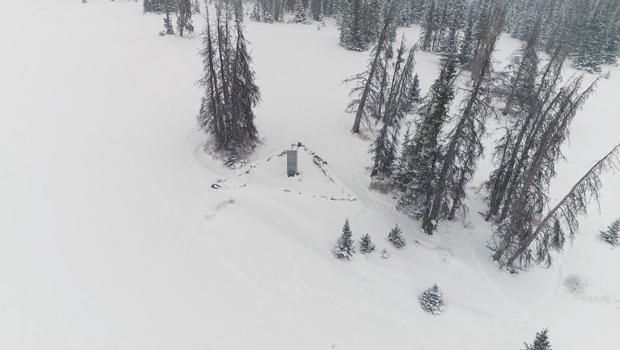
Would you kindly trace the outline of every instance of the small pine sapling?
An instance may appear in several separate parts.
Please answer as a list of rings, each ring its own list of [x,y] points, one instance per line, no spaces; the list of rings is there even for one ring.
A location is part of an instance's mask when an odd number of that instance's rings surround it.
[[[537,332],[535,340],[533,344],[531,345],[525,343],[525,347],[524,350],[552,350],[548,337],[548,331],[549,330],[545,329],[543,331],[539,332]]]
[[[340,236],[336,246],[335,246],[333,251],[335,256],[339,259],[345,258],[350,260],[354,252],[352,234],[349,223],[348,219],[346,219]]]
[[[445,307],[442,293],[438,285],[434,284],[432,287],[426,290],[420,295],[419,300],[421,306],[423,310],[430,313],[434,315],[439,315],[444,311]]]
[[[362,236],[360,243],[360,252],[363,254],[370,253],[375,250],[375,244],[372,243],[371,238],[369,234],[366,234]]]
[[[166,17],[164,17],[164,26],[165,34],[169,35],[173,35],[174,33],[173,27],[170,19],[169,14],[166,14]]]
[[[401,248],[405,246],[406,242],[402,234],[402,232],[398,225],[396,225],[390,232],[388,236],[388,240],[397,248]]]
[[[601,238],[606,242],[615,247],[619,245],[620,245],[620,218],[619,218],[609,225],[606,231],[601,231]]]

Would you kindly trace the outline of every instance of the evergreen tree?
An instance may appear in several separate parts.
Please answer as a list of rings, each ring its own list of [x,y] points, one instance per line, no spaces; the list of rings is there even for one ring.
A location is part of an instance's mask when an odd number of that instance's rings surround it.
[[[348,219],[346,219],[341,234],[337,243],[333,250],[334,255],[339,259],[345,258],[350,260],[354,252],[352,234],[349,223]]]
[[[442,156],[440,135],[444,124],[448,120],[450,104],[455,95],[453,86],[456,75],[454,60],[448,60],[444,64],[438,78],[432,85],[423,105],[420,110],[421,120],[418,122],[415,135],[410,143],[404,145],[401,165],[395,173],[394,180],[396,187],[400,191],[396,207],[402,212],[412,217],[421,218],[430,204],[439,166]]]
[[[297,23],[308,23],[309,20],[308,15],[308,11],[301,0],[297,0],[296,2],[295,9],[295,13],[292,22]]]
[[[371,238],[369,234],[366,234],[362,236],[360,243],[360,252],[364,254],[369,253],[370,253],[375,250],[375,245],[372,243]]]
[[[363,0],[344,0],[342,16],[340,23],[340,43],[345,49],[356,51],[363,51],[367,49],[369,44],[369,40],[366,36],[366,28],[364,28],[365,16],[365,5]]]
[[[409,90],[408,97],[408,108],[407,112],[409,113],[413,113],[414,112],[421,101],[420,93],[420,85],[419,78],[418,74],[415,74],[412,81],[411,86]]]
[[[443,295],[438,285],[434,283],[434,285],[426,290],[421,294],[419,298],[419,302],[423,310],[434,315],[440,315],[445,309]]]
[[[606,231],[601,231],[601,238],[606,242],[615,247],[616,246],[620,245],[620,218],[616,220],[611,224],[610,224]]]
[[[193,0],[192,5],[192,12],[195,13],[200,13],[200,1],[198,0]]]
[[[254,81],[254,73],[251,67],[251,59],[247,50],[247,43],[243,33],[241,1],[237,3],[234,8],[227,0],[217,5],[216,28],[212,31],[208,9],[206,13],[207,21],[204,39],[204,48],[202,53],[205,75],[199,82],[205,89],[205,94],[202,100],[198,119],[200,128],[214,136],[215,150],[223,155],[227,164],[231,165],[253,150],[258,140],[257,132],[254,123],[254,116],[253,109],[260,99],[260,92]],[[235,25],[233,30],[230,23],[234,11]]]
[[[247,41],[243,32],[243,10],[238,8],[235,16],[236,32],[236,45],[233,58],[231,72],[231,106],[233,118],[236,128],[233,128],[237,146],[234,152],[238,154],[246,153],[253,150],[258,140],[258,133],[254,123],[255,115],[253,110],[260,100],[260,91],[255,82],[255,73],[251,66],[252,61],[247,48]],[[239,7],[242,1],[238,1]]]
[[[174,30],[170,16],[171,13],[177,13],[178,8],[176,0],[155,0],[157,1],[153,6],[159,10],[159,11],[164,13],[164,19],[163,17],[164,25],[164,29],[166,34],[170,35],[174,34]]]
[[[180,36],[183,37],[185,30],[193,34],[194,29],[192,21],[192,5],[190,0],[178,0],[178,8],[177,25],[178,31]]]
[[[471,6],[466,27],[464,33],[463,37],[459,44],[458,61],[461,65],[466,65],[470,60],[472,55],[473,45],[473,39],[474,41],[473,33],[474,17],[473,6]]]
[[[445,39],[442,41],[440,50],[443,60],[450,59],[454,59],[458,56],[459,52],[458,23],[455,19],[449,29]]]
[[[382,21],[385,22],[384,14],[389,11],[396,12],[396,4],[393,2],[389,3],[384,7],[384,2],[381,0],[342,0],[342,8],[339,22],[340,34],[340,43],[345,49],[356,51],[364,51],[380,38],[382,26]],[[395,13],[391,13],[390,22],[394,20]],[[391,28],[392,32],[393,37],[395,28]]]
[[[506,0],[496,0],[492,5],[489,19],[478,48],[478,54],[474,56],[471,67],[472,79],[472,85],[463,103],[463,107],[452,130],[444,153],[439,171],[433,186],[432,193],[428,200],[429,206],[424,209],[422,226],[426,233],[433,234],[440,219],[452,219],[456,211],[462,208],[462,200],[465,194],[465,186],[471,178],[475,170],[476,161],[482,153],[481,139],[484,132],[486,117],[488,113],[485,102],[491,68],[491,57],[498,37],[503,27],[506,11]]]
[[[324,13],[323,8],[323,1],[321,0],[309,0],[310,2],[310,7],[312,18],[316,21],[320,22],[323,21],[323,17]]]
[[[255,21],[257,22],[261,22],[261,3],[258,1],[254,1],[251,14],[250,13],[250,18]]]
[[[163,18],[164,24],[164,28],[165,34],[172,35],[174,34],[174,30],[172,24],[169,13],[166,13],[165,17]]]
[[[143,0],[143,10],[145,13],[148,12],[157,12],[153,3],[153,0]]]
[[[388,240],[397,248],[401,248],[405,246],[406,246],[406,242],[401,230],[399,226],[397,225],[393,228],[392,228],[388,235]]]
[[[539,332],[537,332],[535,339],[532,345],[530,345],[526,343],[525,345],[525,349],[523,350],[552,350],[548,337],[548,331],[549,330],[545,329],[543,331]]]
[[[425,11],[424,19],[422,23],[421,42],[421,50],[426,51],[431,51],[434,45],[434,33],[436,29],[437,25],[437,15],[436,0],[430,0],[427,4],[427,8]]]
[[[363,35],[368,45],[369,45],[377,41],[379,37],[381,29],[382,11],[383,11],[384,3],[382,0],[366,0],[369,2],[364,5],[363,26],[364,31]],[[392,28],[393,33],[390,33],[391,39],[396,35]],[[394,6],[396,9],[396,3],[390,6]]]

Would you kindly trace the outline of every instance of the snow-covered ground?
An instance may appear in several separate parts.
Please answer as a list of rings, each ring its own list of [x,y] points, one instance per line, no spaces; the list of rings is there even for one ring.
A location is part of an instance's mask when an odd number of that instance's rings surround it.
[[[349,133],[353,116],[344,113],[348,89],[341,80],[365,67],[368,54],[350,52],[338,47],[338,32],[332,23],[318,31],[316,25],[246,23],[262,97],[256,124],[265,142],[251,158],[255,168],[231,170],[202,152],[205,136],[196,130],[195,117],[202,91],[194,84],[201,74],[200,38],[158,37],[163,22],[158,15],[143,15],[139,1],[3,0],[0,16],[0,349],[218,349],[519,349],[539,330],[548,326],[554,350],[617,349],[617,328],[620,323],[620,251],[609,248],[598,240],[598,232],[620,214],[618,173],[606,175],[600,213],[594,203],[573,246],[549,268],[513,275],[498,269],[485,246],[492,230],[476,213],[485,207],[474,190],[490,171],[489,160],[483,160],[469,196],[470,217],[444,225],[434,237],[423,235],[417,223],[395,212],[391,197],[368,190],[369,142]],[[614,68],[610,79],[603,80],[574,123],[572,135],[551,191],[556,199],[618,140],[620,69]],[[368,231],[379,249],[388,248],[391,258],[356,254],[351,262],[336,261],[330,252],[346,217],[350,218],[355,240]],[[300,154],[301,177],[290,179],[285,176],[285,159],[277,155],[299,140],[327,162],[328,179],[305,152]],[[447,306],[442,316],[427,315],[418,305],[417,295],[437,281],[443,289]],[[419,52],[416,68],[425,91],[438,72],[436,56]],[[388,246],[387,231],[397,223],[402,227],[409,246],[399,251]],[[519,43],[503,37],[496,57],[506,57]],[[417,38],[417,28],[404,30],[412,42]],[[205,22],[196,16],[197,28]],[[211,188],[220,179],[221,189]]]

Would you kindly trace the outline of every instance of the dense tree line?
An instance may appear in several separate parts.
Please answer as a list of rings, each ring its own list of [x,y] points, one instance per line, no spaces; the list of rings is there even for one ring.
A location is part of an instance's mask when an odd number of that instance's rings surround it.
[[[524,39],[529,35],[533,26],[539,25],[540,37],[538,47],[550,54],[565,38],[570,41],[568,54],[578,68],[590,71],[599,71],[601,64],[615,64],[618,53],[618,42],[620,38],[620,3],[616,0],[558,0],[548,1],[526,0],[516,0],[509,13],[506,31],[510,32],[515,38]]]
[[[420,50],[429,51],[458,56],[458,64],[467,64],[471,56],[475,55],[487,23],[494,0],[253,0],[252,18],[258,21],[269,22],[284,21],[287,14],[296,22],[306,22],[311,19],[319,21],[325,16],[337,18],[340,30],[340,42],[343,47],[352,50],[362,51],[372,47],[379,37],[384,7],[397,7],[393,20],[395,26],[421,25]],[[527,40],[534,26],[540,32],[536,48],[550,54],[565,40],[570,40],[567,53],[577,68],[589,71],[599,71],[602,64],[613,64],[617,61],[620,37],[620,3],[616,0],[515,0],[506,4],[507,15],[502,30],[519,39]],[[176,0],[145,0],[163,2]]]
[[[143,8],[144,12],[164,13],[164,30],[163,34],[173,34],[175,33],[171,17],[172,14],[177,17],[176,25],[178,34],[181,36],[188,32],[192,33],[194,30],[192,19],[192,15],[200,12],[200,3],[196,0],[143,0]]]
[[[403,43],[395,53],[393,47],[393,29],[398,20],[394,13],[384,9],[381,14],[382,24],[366,70],[347,81],[356,83],[351,92],[352,100],[347,110],[356,114],[352,132],[357,133],[363,127],[374,138],[371,149],[373,160],[371,171],[372,182],[395,195],[398,210],[420,221],[425,232],[432,235],[441,220],[453,220],[459,211],[467,210],[463,203],[468,184],[484,151],[482,143],[488,116],[496,116],[506,126],[493,151],[495,168],[484,185],[489,206],[486,219],[495,223],[496,229],[489,244],[496,262],[511,269],[528,268],[533,262],[551,264],[551,249],[562,249],[565,241],[573,235],[578,225],[577,215],[585,212],[589,199],[597,197],[600,185],[598,174],[615,164],[617,147],[584,176],[564,199],[543,217],[549,205],[548,187],[555,174],[555,163],[562,158],[561,147],[568,136],[571,121],[596,86],[598,79],[586,84],[585,76],[562,77],[562,73],[575,48],[571,31],[560,31],[553,39],[552,51],[541,60],[540,48],[550,40],[546,33],[545,11],[539,11],[529,19],[522,46],[513,55],[507,68],[501,72],[494,72],[492,56],[498,37],[507,26],[510,6],[507,0],[485,0],[466,2],[454,0],[428,1],[423,22],[423,29],[419,43],[420,48],[438,52],[442,57],[440,74],[424,98],[419,97],[419,83],[413,69],[414,48],[406,57]],[[402,138],[399,132],[407,114],[414,115],[411,129]],[[454,84],[460,73],[466,70],[468,74],[466,86],[459,91]],[[468,12],[467,18],[458,15]]]

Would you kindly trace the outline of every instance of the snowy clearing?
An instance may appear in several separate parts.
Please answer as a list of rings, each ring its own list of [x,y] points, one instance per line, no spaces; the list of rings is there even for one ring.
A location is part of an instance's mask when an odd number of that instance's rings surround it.
[[[599,241],[598,232],[620,215],[618,172],[605,175],[600,213],[593,203],[573,246],[548,269],[537,268],[514,276],[498,269],[485,245],[492,228],[478,214],[485,206],[475,188],[490,173],[490,157],[481,162],[468,196],[469,217],[441,225],[437,235],[427,237],[416,222],[395,211],[391,196],[369,190],[369,142],[349,133],[353,117],[344,112],[349,88],[341,81],[364,68],[368,54],[347,51],[338,46],[338,30],[332,22],[319,31],[315,25],[245,23],[263,100],[257,111],[257,126],[263,143],[249,161],[262,164],[244,177],[201,152],[206,136],[197,130],[195,119],[202,93],[195,83],[203,72],[200,58],[201,38],[160,37],[161,16],[142,13],[141,4],[130,1],[6,0],[0,15],[0,97],[0,160],[0,344],[2,349],[380,349],[518,349],[538,331],[548,326],[554,350],[614,349],[620,317],[620,252]],[[620,71],[616,66],[578,114],[552,189],[555,200],[618,140]],[[335,260],[331,251],[346,217],[350,219],[356,246],[362,234],[370,233],[378,249],[370,255],[356,254],[351,262]],[[309,159],[300,158],[301,183],[285,177],[285,158],[276,156],[299,140],[328,162],[332,183]],[[447,307],[439,318],[421,310],[418,295],[436,282],[441,286]],[[415,60],[424,93],[438,73],[437,56],[418,52]],[[398,251],[387,242],[388,230],[398,222],[409,244]],[[519,42],[503,37],[495,58],[505,59]],[[404,30],[411,43],[417,39],[420,30],[415,27]],[[211,188],[216,179],[228,179],[221,189]],[[391,253],[388,260],[379,255],[384,247]],[[323,195],[356,200],[328,200]],[[205,22],[196,17],[197,29]]]

